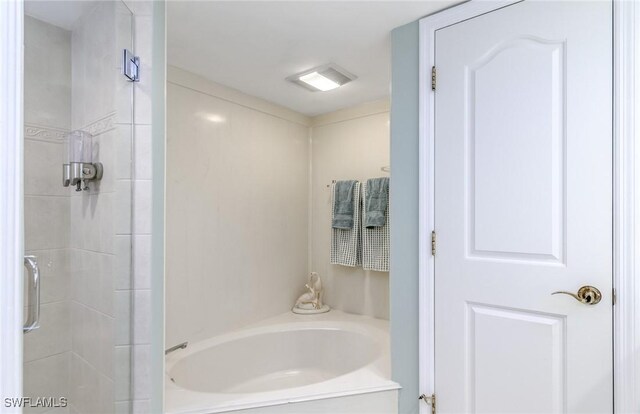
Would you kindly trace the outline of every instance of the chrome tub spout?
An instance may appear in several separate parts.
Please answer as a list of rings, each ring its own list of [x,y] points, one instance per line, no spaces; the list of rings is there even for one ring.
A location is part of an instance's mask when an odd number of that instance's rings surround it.
[[[169,355],[168,354],[178,350],[180,349],[184,349],[188,346],[188,342],[184,342],[177,345],[171,347],[165,350],[165,355]]]

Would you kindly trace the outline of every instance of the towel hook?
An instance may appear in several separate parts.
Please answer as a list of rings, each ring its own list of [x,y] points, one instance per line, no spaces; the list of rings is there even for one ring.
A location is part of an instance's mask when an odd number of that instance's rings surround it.
[[[335,184],[337,181],[336,180],[332,180],[332,184]],[[331,188],[329,187],[332,185],[328,184],[326,186],[327,188]]]

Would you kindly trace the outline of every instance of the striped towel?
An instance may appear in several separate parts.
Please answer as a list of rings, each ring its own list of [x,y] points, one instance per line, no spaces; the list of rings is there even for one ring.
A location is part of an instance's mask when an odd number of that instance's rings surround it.
[[[389,228],[389,207],[385,211],[385,223],[382,227],[363,228],[362,243],[362,262],[364,270],[382,271],[389,272],[389,266],[390,237]],[[362,198],[365,199],[367,189],[366,182],[362,186]],[[364,210],[363,215],[364,218]]]
[[[356,182],[353,189],[354,215],[353,228],[347,229],[332,228],[331,239],[331,254],[330,263],[347,266],[354,267],[362,264],[361,243],[361,182]],[[335,201],[335,182],[331,186],[332,223],[335,208],[333,208]]]

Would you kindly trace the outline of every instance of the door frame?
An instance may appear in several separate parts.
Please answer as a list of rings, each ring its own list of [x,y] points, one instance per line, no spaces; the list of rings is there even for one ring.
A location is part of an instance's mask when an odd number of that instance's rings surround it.
[[[20,412],[20,409],[5,407],[4,397],[22,397],[23,328],[23,258],[24,254],[23,231],[23,129],[23,0],[0,1],[0,398],[0,413]]]
[[[633,144],[640,141],[640,1],[613,0],[613,201],[613,287],[616,293],[616,304],[613,310],[613,325],[614,410],[616,414],[634,413],[640,401],[640,357],[635,356],[640,343],[640,327],[635,326],[640,317],[640,281],[636,281],[636,275],[640,276],[640,253],[636,252],[636,247],[640,248],[640,211],[640,192],[636,188],[640,183],[640,145]],[[434,392],[435,378],[435,321],[434,258],[431,254],[431,234],[434,229],[435,141],[435,95],[431,88],[431,69],[435,61],[435,30],[517,3],[523,0],[502,0],[496,1],[472,0],[419,20],[419,250],[419,356],[419,393],[429,395]],[[427,404],[420,404],[420,414],[431,413]]]

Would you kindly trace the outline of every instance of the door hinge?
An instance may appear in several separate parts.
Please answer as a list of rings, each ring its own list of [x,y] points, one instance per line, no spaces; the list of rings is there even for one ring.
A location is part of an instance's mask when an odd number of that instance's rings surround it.
[[[432,66],[431,75],[431,87],[432,91],[435,91],[436,89],[436,67],[434,66]]]
[[[431,412],[432,414],[436,414],[436,395],[432,394],[429,396],[423,394],[419,396],[419,400],[423,400],[423,401],[431,406]]]
[[[135,56],[128,50],[124,48],[122,58],[123,56],[122,67],[122,74],[128,79],[133,82],[140,82],[140,61],[139,57]]]
[[[617,300],[616,290],[614,287],[612,290],[612,305],[614,305],[615,307]]]
[[[435,256],[436,252],[436,233],[434,229],[431,234],[431,250],[432,256]]]

